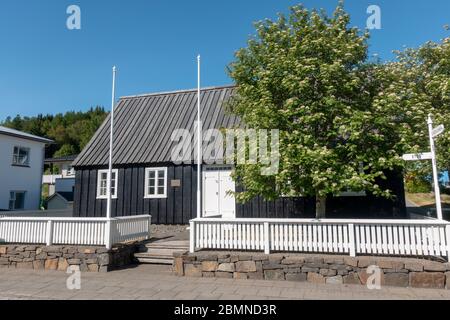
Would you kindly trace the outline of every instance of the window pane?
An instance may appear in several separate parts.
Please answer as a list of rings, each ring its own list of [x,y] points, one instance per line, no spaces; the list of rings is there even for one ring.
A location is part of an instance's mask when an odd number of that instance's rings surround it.
[[[158,179],[158,186],[164,186],[164,179],[160,179],[162,178]]]
[[[28,164],[29,154],[29,150],[26,148],[19,148],[19,162],[24,165]]]
[[[164,171],[163,170],[159,170],[158,173],[158,178],[164,178]]]
[[[158,187],[158,193],[159,195],[163,195],[164,193],[164,187]]]
[[[149,186],[154,187],[155,185],[155,179],[149,179]]]
[[[14,208],[17,210],[18,209],[23,209],[24,207],[25,193],[23,192],[18,192],[20,193],[16,193],[16,197],[15,206]]]
[[[155,171],[149,171],[149,178],[151,179],[155,178]]]
[[[155,193],[155,188],[153,187],[149,187],[149,193],[150,195],[154,195]]]

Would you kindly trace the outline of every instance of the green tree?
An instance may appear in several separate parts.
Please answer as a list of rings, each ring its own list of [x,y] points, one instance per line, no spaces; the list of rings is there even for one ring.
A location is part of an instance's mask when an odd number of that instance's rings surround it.
[[[270,200],[284,194],[316,196],[316,217],[325,217],[325,201],[327,196],[335,195],[348,190],[360,191],[365,190],[379,196],[392,197],[391,191],[381,188],[376,182],[385,178],[385,170],[392,170],[400,163],[400,159],[393,147],[394,125],[379,109],[373,108],[372,102],[379,89],[378,66],[366,65],[368,35],[349,27],[350,18],[340,3],[330,18],[323,12],[306,10],[302,5],[291,8],[289,17],[280,14],[277,21],[266,20],[256,24],[257,35],[249,40],[247,47],[239,50],[228,70],[237,85],[237,94],[229,106],[231,111],[241,117],[248,126],[253,128],[280,129],[280,167],[277,175],[265,176],[261,174],[260,165],[238,165],[233,176],[244,186],[244,191],[236,194],[238,201],[247,201],[258,195]]]
[[[79,153],[89,141],[105,119],[107,112],[101,107],[94,107],[85,112],[77,112],[71,111],[64,114],[48,115],[39,115],[35,117],[22,117],[18,115],[14,118],[8,117],[1,124],[1,125],[40,136],[49,138],[55,141],[55,144],[46,146],[46,157],[52,157],[65,156]]]
[[[416,49],[407,49],[401,52],[397,52],[397,61],[387,64],[383,68],[383,74],[385,86],[375,100],[375,105],[395,120],[398,134],[402,137],[405,152],[421,152],[429,150],[428,129],[426,123],[428,114],[432,114],[435,125],[444,124],[447,130],[436,141],[439,168],[450,170],[450,38],[445,38],[440,43],[429,42]],[[430,161],[407,163],[408,175],[418,177],[421,181],[431,174],[431,166]]]

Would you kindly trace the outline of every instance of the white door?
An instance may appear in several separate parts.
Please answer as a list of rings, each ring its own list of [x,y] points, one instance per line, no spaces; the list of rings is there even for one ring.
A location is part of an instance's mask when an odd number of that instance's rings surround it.
[[[203,174],[203,216],[206,217],[218,216],[220,213],[219,206],[220,208],[219,199],[219,172],[205,171]]]
[[[235,192],[235,184],[231,177],[231,169],[224,167],[227,169],[211,167],[213,168],[207,168],[203,173],[203,216],[205,217],[220,216],[227,219],[233,219],[236,217],[235,212],[235,200],[234,196],[227,193],[229,191]]]
[[[235,184],[231,177],[231,171],[219,171],[219,191],[220,211],[222,218],[229,219],[233,219],[236,217],[235,212],[235,199],[233,195],[227,194],[228,191],[235,192]]]

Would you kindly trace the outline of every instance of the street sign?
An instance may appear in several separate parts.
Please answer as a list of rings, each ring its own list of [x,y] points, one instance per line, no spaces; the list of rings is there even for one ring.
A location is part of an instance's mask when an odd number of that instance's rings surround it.
[[[432,159],[432,153],[430,152],[425,152],[427,153],[411,154],[406,154],[402,156],[403,160],[408,161],[428,160]]]
[[[444,125],[439,125],[439,126],[433,129],[432,132],[432,137],[434,138],[438,136],[443,133],[445,129]]]

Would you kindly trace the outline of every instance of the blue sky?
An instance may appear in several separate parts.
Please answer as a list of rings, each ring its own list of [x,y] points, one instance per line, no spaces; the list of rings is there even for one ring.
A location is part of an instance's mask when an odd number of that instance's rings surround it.
[[[30,116],[40,113],[56,113],[71,110],[84,110],[96,105],[110,106],[111,67],[115,64],[119,68],[117,88],[118,96],[161,91],[192,88],[196,86],[196,54],[201,52],[203,61],[203,86],[214,86],[232,83],[225,71],[226,65],[232,61],[234,52],[246,44],[249,35],[254,33],[253,22],[267,17],[274,18],[277,12],[286,12],[290,6],[301,2],[309,8],[324,8],[331,13],[338,0],[295,1],[283,0],[131,0],[127,1],[111,0],[42,0],[38,1],[10,0],[0,0],[0,92],[1,98],[0,119],[18,114]],[[449,33],[442,27],[450,22],[450,0],[411,1],[405,0],[347,0],[345,4],[352,17],[352,25],[365,28],[367,16],[366,9],[371,4],[380,5],[382,12],[382,29],[371,31],[371,53],[378,53],[382,59],[392,59],[391,51],[406,46],[415,47],[429,40],[439,40]],[[81,7],[82,30],[67,30],[66,25],[66,8],[73,3]]]

